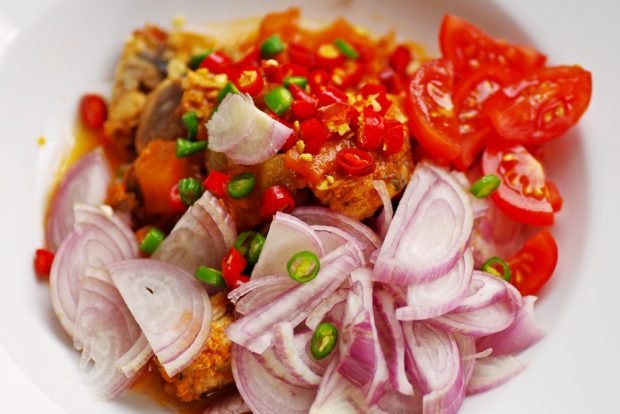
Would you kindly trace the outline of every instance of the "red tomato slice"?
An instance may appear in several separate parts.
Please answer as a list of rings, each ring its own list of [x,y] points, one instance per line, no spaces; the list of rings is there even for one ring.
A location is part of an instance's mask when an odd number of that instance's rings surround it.
[[[409,85],[405,102],[405,107],[409,117],[409,124],[412,134],[427,152],[443,161],[451,161],[460,154],[458,125],[450,93],[453,87],[454,77],[452,63],[442,59],[436,59],[423,64],[415,73]]]
[[[461,170],[465,170],[471,166],[478,155],[484,148],[489,136],[494,131],[489,118],[483,110],[485,102],[502,88],[513,81],[517,75],[512,69],[496,65],[491,66],[485,66],[470,73],[463,78],[456,84],[453,95],[453,100],[459,123],[459,129],[461,136],[461,153],[454,161],[455,166]]]
[[[535,295],[544,286],[551,277],[557,264],[558,258],[558,250],[557,245],[550,231],[544,230],[527,240],[524,245],[516,254],[509,258],[507,262],[511,270],[511,282],[519,291],[523,295]]]
[[[544,68],[506,87],[488,102],[487,111],[498,134],[503,138],[525,144],[538,144],[551,140],[560,136],[576,123],[586,110],[590,102],[592,85],[591,73],[577,66],[560,66]]]
[[[483,152],[482,166],[484,175],[493,174],[501,178],[501,183],[499,187],[491,196],[498,207],[512,219],[527,224],[544,226],[553,224],[554,219],[552,206],[547,197],[546,177],[542,164],[535,158],[522,146],[515,146],[495,150],[488,148]]]
[[[492,38],[473,24],[461,18],[451,15],[446,15],[443,19],[439,33],[440,46],[443,57],[453,62],[458,73],[465,74],[471,70],[490,64],[497,64],[508,67],[521,72],[526,72],[543,66],[546,60],[545,56],[534,49],[526,46],[509,44],[504,41]]]

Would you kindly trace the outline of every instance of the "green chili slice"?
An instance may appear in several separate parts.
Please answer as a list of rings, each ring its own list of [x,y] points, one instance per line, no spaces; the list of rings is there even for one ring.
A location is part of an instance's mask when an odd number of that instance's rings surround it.
[[[345,40],[340,38],[334,41],[335,46],[339,49],[342,54],[348,58],[353,59],[358,59],[360,55],[358,51],[349,43]]]
[[[147,233],[140,245],[140,250],[145,253],[150,254],[154,253],[164,239],[165,237],[164,233],[158,229],[153,226]]]
[[[498,188],[501,183],[500,178],[495,175],[490,174],[483,177],[478,180],[472,185],[469,192],[477,198],[485,198],[494,192]]]
[[[298,86],[303,89],[305,89],[307,84],[307,78],[302,76],[287,76],[286,78],[285,76],[283,83],[285,87],[289,88],[291,84],[294,84]]]
[[[195,277],[203,282],[213,286],[219,288],[225,289],[227,287],[225,281],[222,274],[219,270],[205,266],[200,266],[195,273]]]
[[[239,234],[234,244],[234,246],[242,255],[247,256],[250,246],[251,241],[257,233],[253,231],[246,231]]]
[[[206,149],[208,145],[208,141],[192,141],[182,138],[178,138],[176,144],[176,157],[179,158],[186,157],[197,153]]]
[[[247,258],[250,264],[256,264],[260,256],[263,246],[265,242],[265,238],[261,233],[256,233],[252,240],[251,240],[247,256]]]
[[[230,196],[237,199],[245,197],[249,195],[252,191],[254,187],[255,183],[255,176],[251,173],[247,172],[238,175],[231,179],[227,185],[227,191]]]
[[[301,251],[292,256],[287,265],[287,270],[290,277],[299,282],[302,283],[308,282],[314,279],[317,275],[320,269],[320,262],[318,257],[313,253],[309,251]]]
[[[260,54],[261,58],[266,59],[270,58],[276,55],[284,50],[284,45],[279,34],[274,34],[263,41],[260,47]]]
[[[199,199],[203,192],[204,191],[201,183],[197,178],[190,177],[179,180],[178,185],[179,195],[183,203],[188,206],[192,205],[195,201]]]
[[[494,256],[487,260],[482,266],[482,271],[489,273],[493,275],[504,279],[509,282],[511,279],[511,270],[509,265],[505,261],[498,257]],[[498,271],[498,267],[501,268],[502,272]]]
[[[221,103],[226,96],[231,93],[235,94],[239,93],[239,91],[235,85],[231,82],[227,82],[225,86],[221,89],[217,96],[217,100],[218,104]]]
[[[268,108],[272,111],[278,115],[283,115],[290,107],[293,101],[293,97],[291,93],[283,86],[277,86],[269,92],[264,96],[264,101]]]
[[[199,68],[203,60],[212,53],[212,49],[209,49],[209,50],[193,55],[190,59],[189,63],[189,67],[193,70],[195,70]]]
[[[315,359],[322,359],[328,356],[335,348],[338,338],[338,330],[332,323],[321,323],[316,329],[313,334],[310,348],[312,354]]]
[[[198,119],[196,114],[194,111],[190,111],[183,114],[182,119],[183,122],[187,131],[187,139],[192,141],[196,139],[198,128]]]

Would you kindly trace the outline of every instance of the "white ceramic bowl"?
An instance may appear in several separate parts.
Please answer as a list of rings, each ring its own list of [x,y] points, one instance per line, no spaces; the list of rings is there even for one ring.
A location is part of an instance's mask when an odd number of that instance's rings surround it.
[[[400,37],[418,40],[436,52],[436,36],[441,16],[448,11],[468,18],[494,35],[533,45],[548,54],[550,64],[578,63],[594,72],[594,97],[589,110],[578,127],[554,144],[549,160],[551,176],[557,181],[566,199],[555,229],[561,256],[556,276],[543,291],[537,312],[549,336],[524,355],[531,368],[510,383],[488,393],[467,399],[461,412],[548,413],[591,411],[605,413],[620,412],[620,400],[614,394],[620,385],[616,371],[620,366],[616,299],[620,284],[614,260],[617,249],[620,165],[617,161],[620,145],[613,123],[620,97],[616,80],[620,59],[612,39],[620,37],[620,30],[614,20],[620,13],[620,3],[572,1],[478,1],[316,0],[302,4],[305,17],[322,20],[345,16],[380,33],[395,27]],[[172,17],[182,12],[190,22],[199,24],[259,15],[282,8],[292,2],[227,0],[223,2],[191,1],[108,0],[104,1],[40,0],[33,1],[3,0],[0,9],[0,188],[3,193],[0,218],[2,278],[0,297],[0,412],[119,413],[166,412],[149,400],[129,393],[112,402],[95,402],[80,385],[77,355],[51,313],[47,284],[36,281],[31,264],[33,251],[42,244],[42,221],[45,196],[57,161],[71,139],[71,123],[80,94],[112,79],[114,64],[129,31],[148,21],[168,25]],[[49,141],[42,149],[35,142],[43,134]]]

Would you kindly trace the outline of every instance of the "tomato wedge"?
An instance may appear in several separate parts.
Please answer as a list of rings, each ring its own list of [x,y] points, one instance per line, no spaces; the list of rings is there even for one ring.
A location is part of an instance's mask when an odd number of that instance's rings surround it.
[[[487,111],[498,134],[503,138],[528,145],[542,143],[558,137],[564,133],[578,121],[588,107],[591,96],[592,84],[591,73],[577,66],[560,66],[544,68],[506,87],[488,102]]]
[[[558,250],[557,245],[551,233],[547,230],[543,230],[525,242],[524,246],[514,255],[507,261],[512,273],[512,277],[511,281],[523,296],[537,294],[539,290],[543,287],[552,276],[558,261]]]
[[[425,63],[416,71],[409,85],[405,102],[405,107],[409,117],[409,124],[412,134],[429,154],[443,161],[451,161],[460,154],[458,125],[451,96],[454,80],[454,74],[452,64],[444,59],[437,59]]]
[[[553,224],[554,218],[554,209],[547,197],[549,193],[546,184],[546,177],[542,164],[535,158],[522,146],[514,146],[496,150],[488,148],[483,152],[482,166],[484,175],[493,174],[501,178],[501,183],[499,187],[491,196],[493,200],[500,209],[513,220],[527,224],[544,226]]]
[[[510,69],[502,66],[494,65],[483,67],[473,71],[460,80],[454,88],[453,99],[459,123],[460,140],[461,150],[460,154],[454,161],[454,165],[461,170],[465,170],[470,167],[483,149],[489,137],[493,132],[493,127],[490,120],[484,110],[484,106],[488,99],[506,85],[510,84],[516,77],[517,73]]]
[[[509,67],[520,72],[526,72],[543,66],[546,60],[545,56],[532,48],[520,45],[515,45],[493,38],[471,23],[454,15],[445,15],[442,21],[439,37],[441,50],[443,57],[453,62],[457,73],[464,74],[474,69],[490,64],[497,64]]]

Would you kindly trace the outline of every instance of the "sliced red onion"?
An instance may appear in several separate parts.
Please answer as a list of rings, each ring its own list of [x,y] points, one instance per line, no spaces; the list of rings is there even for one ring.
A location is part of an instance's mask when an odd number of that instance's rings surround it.
[[[515,319],[511,325],[506,329],[500,332],[481,338],[476,347],[480,350],[492,348],[494,356],[519,353],[533,345],[539,341],[544,337],[545,333],[542,328],[534,318],[534,304],[537,299],[535,296],[526,296],[523,300],[523,305],[519,310]]]
[[[340,364],[337,369],[340,374],[354,385],[363,388],[366,401],[370,404],[376,403],[381,397],[389,381],[388,368],[380,345],[374,317],[372,286],[371,278],[372,274],[371,270],[366,268],[355,269],[351,274],[352,286],[348,294],[339,341],[339,354]]]
[[[348,290],[343,288],[338,290],[328,297],[322,300],[310,313],[306,319],[305,323],[308,328],[314,331],[325,318],[328,313],[337,305],[345,302],[348,295]]]
[[[461,334],[454,334],[459,350],[463,373],[464,383],[468,384],[473,373],[475,362],[478,357],[476,350],[475,339]],[[488,355],[487,351],[484,355],[480,357],[487,357]]]
[[[376,191],[381,199],[383,206],[383,210],[379,215],[377,221],[377,228],[379,235],[382,239],[385,238],[394,214],[393,208],[390,195],[386,185],[383,180],[373,180],[373,186]]]
[[[260,109],[256,108],[251,97],[243,94],[229,94],[221,103],[218,109],[206,125],[209,135],[209,149],[218,152],[224,152],[230,159],[239,164],[248,165],[256,165],[269,159],[280,150],[293,131],[282,123],[272,118]]]
[[[288,276],[275,276],[278,280],[274,279],[274,283],[266,284],[259,288],[253,290],[240,299],[235,306],[235,310],[238,314],[245,315],[249,314],[256,309],[265,305],[275,300],[288,290],[295,286],[299,282],[297,282]],[[274,276],[266,276],[266,277],[258,279],[259,281],[266,278],[270,278]]]
[[[480,272],[474,272],[474,282],[485,281],[485,286],[471,292],[470,296],[464,300],[462,304],[447,314],[428,320],[432,324],[448,331],[461,333],[473,337],[479,337],[499,332],[509,327],[513,322],[522,303],[521,296],[512,285],[494,276]],[[494,294],[490,296],[481,293],[487,293],[486,285],[495,285],[498,281],[504,286],[500,294]]]
[[[52,306],[62,326],[71,337],[74,333],[74,326],[79,297],[79,287],[80,281],[89,266],[98,267],[111,263],[136,257],[138,249],[135,237],[129,238],[131,231],[123,222],[110,213],[109,209],[103,208],[91,208],[84,205],[76,205],[76,217],[80,220],[76,225],[75,230],[64,239],[57,252],[50,273],[50,291]]]
[[[323,244],[324,248],[326,254],[345,244],[350,243],[356,248],[360,260],[363,264],[367,261],[363,254],[362,247],[358,244],[358,240],[345,231],[335,226],[313,225],[311,227],[317,234]]]
[[[471,240],[471,244],[474,253],[475,265],[479,268],[485,261],[494,256],[506,258],[511,256],[522,246],[525,239],[525,225],[517,222],[511,219],[507,216],[497,207],[490,203],[491,205],[486,213],[475,222]]]
[[[303,414],[308,412],[316,396],[316,388],[305,388],[292,386],[274,377],[260,364],[255,355],[245,348],[233,343],[232,352],[232,370],[236,386],[245,402],[254,414],[269,414],[273,413],[284,414]]]
[[[127,308],[122,298],[115,287],[97,278],[85,277],[80,282],[80,302],[77,310],[74,341],[75,348],[82,351],[81,367],[85,368],[92,362],[92,366],[88,371],[86,375],[87,382],[93,389],[97,397],[105,399],[113,398],[129,387],[135,378],[135,374],[128,378],[118,367],[116,363],[126,352],[130,350],[141,335],[140,329]]]
[[[448,272],[461,257],[471,234],[473,219],[471,202],[467,194],[456,180],[444,169],[426,163],[422,163],[417,166],[397,209],[375,264],[375,279],[382,282],[406,285],[434,280]]]
[[[295,281],[288,276],[272,275],[271,276],[267,276],[254,280],[250,280],[249,282],[245,283],[233,290],[228,293],[228,298],[234,306],[241,298],[255,290],[265,287],[275,285],[279,285],[285,282],[288,284]]]
[[[476,219],[484,216],[487,212],[490,207],[491,203],[488,198],[479,198],[472,196],[474,195],[469,194],[471,202],[472,202],[473,214],[474,219]],[[453,170],[451,173],[463,188],[467,193],[471,187],[471,183],[465,174],[459,171]]]
[[[145,335],[141,334],[132,347],[123,355],[118,359],[116,364],[117,368],[121,370],[126,377],[130,378],[134,377],[147,362],[151,359],[154,354],[152,349]]]
[[[505,383],[526,369],[526,364],[511,355],[504,355],[502,356],[491,356],[476,360],[472,376],[467,387],[467,394],[470,395],[480,393],[496,387]]]
[[[274,329],[275,339],[275,349],[276,355],[285,367],[299,379],[309,386],[318,386],[321,381],[321,376],[314,372],[304,361],[301,355],[305,354],[306,346],[298,347],[296,342],[292,324],[288,322],[284,322],[275,325]]]
[[[407,359],[410,370],[418,386],[423,393],[423,412],[434,413],[456,413],[464,399],[466,386],[463,375],[463,369],[460,357],[457,341],[454,335],[421,322],[402,322],[407,348]]]
[[[270,275],[288,275],[287,268],[287,264],[293,255],[302,251],[309,251],[320,257],[324,256],[325,251],[322,243],[315,231],[307,224],[295,217],[285,213],[277,212],[274,217],[258,260],[252,272],[251,278],[254,279]]]
[[[473,269],[473,258],[470,250],[468,249],[460,260],[456,263],[454,267],[443,276],[435,280],[428,282],[410,284],[407,289],[407,306],[396,309],[396,318],[400,320],[419,320],[431,318],[439,316],[457,307],[464,297],[468,296]]]
[[[309,282],[297,284],[285,292],[278,298],[267,304],[256,309],[251,313],[231,324],[226,331],[229,338],[234,342],[247,348],[253,352],[261,354],[274,343],[273,326],[279,322],[290,322],[295,326],[304,320],[310,312],[319,302],[333,293],[349,275],[352,270],[359,265],[354,248],[348,244],[335,250],[321,259],[321,268],[316,278]]]
[[[193,274],[200,265],[219,268],[222,260],[227,251],[234,243],[237,236],[234,222],[231,217],[223,208],[216,197],[212,195],[209,191],[205,191],[201,198],[186,211],[170,233],[151,257],[178,266]]]
[[[476,310],[486,307],[508,296],[509,296],[521,306],[522,301],[520,295],[513,286],[502,279],[485,272],[479,271],[473,271],[469,293],[454,310],[456,312],[464,312]]]
[[[110,168],[101,149],[98,149],[81,157],[64,175],[50,204],[46,233],[46,243],[49,250],[56,251],[62,242],[73,229],[74,219],[73,204],[80,203],[99,205],[105,201],[109,184],[111,180]]]
[[[343,214],[335,212],[325,207],[320,207],[312,206],[310,207],[297,207],[291,214],[297,217],[308,224],[313,225],[320,225],[337,227],[354,237],[364,253],[364,257],[368,260],[372,252],[381,246],[381,240],[375,232],[366,225]]]
[[[388,366],[389,376],[392,386],[398,393],[410,396],[414,394],[413,386],[407,377],[405,369],[405,347],[403,331],[400,323],[396,318],[395,313],[395,301],[393,296],[389,292],[379,289],[375,289],[374,294],[374,305],[375,317],[380,340],[382,340],[382,346]]]
[[[222,396],[212,397],[209,398],[209,402],[203,414],[239,414],[250,413],[250,408],[245,403],[243,399],[238,392],[234,391]]]
[[[354,385],[346,379],[339,373],[337,368],[341,361],[335,358],[328,367],[324,375],[315,399],[310,407],[309,414],[338,413],[369,413],[369,408],[366,402],[363,394],[360,388]]]
[[[107,270],[131,312],[141,328],[158,359],[169,376],[174,376],[190,364],[200,353],[209,335],[211,319],[211,306],[208,296],[196,278],[178,267],[152,259],[137,259],[108,264]]]
[[[405,395],[393,390],[389,390],[381,399],[376,406],[371,407],[369,412],[372,414],[422,414],[422,397],[421,393],[417,392],[413,395]]]

